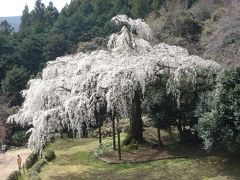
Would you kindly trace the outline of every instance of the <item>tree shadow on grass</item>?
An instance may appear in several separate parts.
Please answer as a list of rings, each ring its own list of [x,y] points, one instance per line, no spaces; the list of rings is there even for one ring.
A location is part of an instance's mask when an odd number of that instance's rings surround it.
[[[174,155],[180,155],[178,156],[185,155],[186,159],[198,162],[200,164],[204,167],[205,165],[205,169],[213,169],[213,170],[217,176],[221,176],[226,177],[229,179],[240,179],[240,156],[224,150],[213,151],[211,152],[207,152],[204,150],[199,146],[185,147],[184,146],[179,149],[173,149],[168,152]]]

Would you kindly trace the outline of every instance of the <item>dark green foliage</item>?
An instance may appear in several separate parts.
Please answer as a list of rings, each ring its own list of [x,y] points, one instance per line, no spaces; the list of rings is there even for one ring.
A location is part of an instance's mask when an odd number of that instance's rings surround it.
[[[12,33],[12,28],[8,23],[7,21],[3,21],[0,25],[0,80],[2,80],[5,76],[7,71],[11,69],[14,65],[16,63],[16,59],[15,52],[16,48],[14,46],[14,41]]]
[[[94,8],[93,4],[89,1],[85,0],[81,6],[81,11],[86,15],[88,15],[94,12]]]
[[[44,159],[39,160],[32,168],[31,171],[35,171],[39,173],[41,170],[41,168],[48,162]]]
[[[164,3],[164,0],[152,0],[152,2],[151,7],[154,12],[158,14],[159,14],[160,9]]]
[[[28,179],[31,180],[41,180],[40,176],[39,175],[40,172],[42,167],[48,162],[44,159],[42,159],[38,161],[30,170],[28,174]]]
[[[130,0],[131,9],[131,13],[134,18],[143,18],[149,13],[151,9],[150,5],[151,5],[149,0]]]
[[[0,25],[0,34],[2,35],[6,35],[4,36],[9,35],[13,32],[14,28],[5,20],[1,22]]]
[[[18,180],[18,179],[19,172],[18,171],[14,171],[5,179],[8,180]]]
[[[28,137],[26,134],[26,131],[18,131],[14,132],[14,134],[10,137],[10,141],[12,145],[19,146],[23,146],[27,143]]]
[[[201,26],[200,22],[199,22],[194,18],[193,14],[186,12],[181,12],[178,17],[177,16],[173,23],[175,28],[172,29],[176,29],[173,31],[174,35],[175,35],[179,37],[183,37],[187,39],[198,40],[200,34],[202,30],[202,26]]]
[[[59,56],[62,56],[65,51],[67,48],[67,42],[66,42],[63,34],[52,34],[47,37],[47,40],[43,50],[44,56],[47,60],[55,60],[53,59]]]
[[[38,158],[38,153],[36,152],[32,152],[28,157],[26,160],[25,165],[26,168],[29,169],[37,162]]]
[[[169,38],[170,36],[171,35],[175,37],[182,38],[187,41],[191,40],[194,41],[198,41],[201,34],[202,29],[202,25],[201,24],[193,15],[193,14],[187,11],[180,11],[182,12],[174,13],[175,14],[170,13],[166,15],[164,23],[161,34],[159,34],[160,38]]]
[[[154,126],[157,128],[158,138],[158,143],[159,145],[163,145],[161,138],[160,128],[161,129],[165,129],[169,131],[170,135],[172,135],[171,132],[171,126],[175,125],[175,121],[177,117],[178,108],[174,98],[166,93],[166,84],[168,77],[168,75],[162,75],[156,82],[148,87],[146,92],[145,99],[143,103],[143,112],[149,116],[153,122]]]
[[[11,105],[18,105],[20,101],[21,102],[22,102],[22,98],[20,94],[20,91],[24,89],[28,80],[29,74],[27,73],[25,68],[21,68],[15,67],[14,68],[7,72],[6,75],[1,84],[2,92],[3,95],[8,99],[8,103]]]
[[[96,37],[105,37],[116,30],[111,23],[109,26],[111,17],[112,19],[112,14],[117,14],[119,10],[114,9],[115,6],[113,2],[108,0],[86,1],[88,0],[82,1],[77,0],[72,2],[69,6],[64,8],[60,14],[57,21],[52,29],[51,33],[56,34],[61,34],[64,38],[65,44],[65,48],[62,50],[69,52],[73,52],[76,47],[77,43],[83,41],[89,41]]]
[[[21,61],[23,66],[28,70],[29,70],[31,74],[34,73],[34,74],[38,72],[42,69],[42,66],[45,61],[45,59],[43,56],[43,48],[45,44],[45,39],[44,34],[35,34],[37,35],[32,35],[25,38],[24,38],[19,46],[20,61]]]
[[[175,119],[174,115],[177,110],[177,106],[173,98],[169,95],[167,95],[166,90],[166,86],[165,86],[167,79],[167,75],[164,77],[160,78],[157,82],[152,85],[148,87],[147,92],[144,103],[143,104],[144,110],[150,117],[153,121],[156,127],[159,128],[164,128],[166,129],[170,124],[171,119]]]
[[[29,13],[29,9],[27,5],[26,5],[23,11],[23,13],[21,17],[20,31],[23,32],[27,32],[28,28],[31,24],[31,18]]]
[[[222,147],[234,152],[239,152],[240,148],[240,85],[240,67],[234,67],[227,69],[223,70],[219,75],[217,79],[217,84],[215,90],[211,93],[202,96],[201,100],[197,107],[196,114],[200,119],[198,125],[199,136],[204,140],[205,149],[210,150],[216,148]]]
[[[51,161],[56,158],[56,156],[54,150],[48,150],[45,155],[45,159],[48,161]]]
[[[215,82],[214,77],[210,78],[207,75],[205,71],[201,72],[198,72],[197,84],[194,86],[189,82],[183,80],[180,84],[180,89],[181,93],[180,100],[180,106],[177,105],[176,101],[172,95],[166,93],[166,84],[168,79],[168,75],[163,75],[153,84],[148,87],[146,92],[145,99],[143,103],[143,107],[144,113],[150,117],[153,122],[155,127],[159,129],[167,129],[171,135],[171,127],[176,127],[179,132],[181,141],[186,144],[199,143],[199,141],[196,135],[196,131],[195,127],[197,122],[197,118],[194,115],[195,108],[198,101],[201,93],[212,90]]]

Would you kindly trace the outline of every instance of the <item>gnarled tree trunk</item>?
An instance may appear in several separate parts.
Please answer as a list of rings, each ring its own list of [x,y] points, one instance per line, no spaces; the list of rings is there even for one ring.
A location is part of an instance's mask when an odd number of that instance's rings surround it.
[[[141,117],[141,91],[136,91],[135,94],[132,104],[129,111],[130,125],[130,130],[128,135],[128,139],[126,143],[127,144],[132,143],[130,142],[137,143],[141,143],[143,140],[143,125]]]

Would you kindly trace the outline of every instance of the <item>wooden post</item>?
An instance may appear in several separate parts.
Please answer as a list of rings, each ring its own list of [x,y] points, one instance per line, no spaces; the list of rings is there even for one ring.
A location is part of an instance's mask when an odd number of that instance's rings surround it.
[[[110,116],[112,123],[113,139],[113,150],[116,150],[116,140],[115,127],[115,118],[112,112],[110,115]]]
[[[101,128],[101,124],[100,119],[99,112],[97,112],[98,114],[98,119],[99,133],[99,141],[100,147],[102,144],[102,137]]]
[[[158,145],[160,146],[164,145],[163,144],[161,140],[161,136],[160,129],[161,128],[157,127],[157,131],[158,141]]]
[[[121,148],[120,135],[119,123],[119,119],[117,116],[117,130],[118,144],[118,155],[120,161],[121,159]]]

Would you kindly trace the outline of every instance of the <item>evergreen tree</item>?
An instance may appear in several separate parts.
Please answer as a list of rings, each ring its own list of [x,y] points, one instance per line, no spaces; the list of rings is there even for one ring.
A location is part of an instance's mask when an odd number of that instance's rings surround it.
[[[20,105],[23,99],[22,98],[20,92],[21,90],[25,89],[26,84],[28,80],[29,75],[26,71],[26,69],[22,68],[14,67],[14,68],[7,72],[6,76],[2,82],[1,84],[2,92],[6,100],[10,106],[16,105]]]
[[[56,21],[59,13],[58,12],[57,8],[55,7],[51,1],[50,0],[49,4],[46,9],[45,14],[45,26],[49,27],[51,28]]]
[[[23,39],[19,45],[19,52],[21,64],[31,73],[37,73],[43,66],[46,61],[45,60],[43,54],[43,49],[45,42],[45,35],[43,34],[33,34],[35,35],[31,35]]]
[[[90,1],[89,0],[85,0],[81,6],[81,10],[83,14],[88,15],[94,12],[94,7]]]
[[[6,36],[10,35],[13,31],[15,29],[5,20],[1,22],[0,25],[0,34]]]
[[[157,14],[159,14],[159,11],[164,2],[164,0],[153,0],[151,6],[152,10]]]
[[[50,60],[54,60],[57,57],[61,56],[66,52],[67,48],[67,44],[64,37],[64,34],[50,34],[47,38],[46,43],[43,50],[44,55],[44,59]]]
[[[44,32],[45,26],[44,27],[45,23],[45,14],[46,8],[44,4],[44,3],[41,2],[41,0],[37,0],[35,4],[34,10],[31,13],[33,19],[32,24],[35,31],[33,32],[36,33],[40,33]]]
[[[110,10],[111,6],[110,0],[97,0],[96,3],[96,7],[95,5],[96,11],[96,13],[97,15],[108,14],[109,10]]]
[[[240,147],[240,67],[233,67],[223,70],[218,76],[217,81],[216,88],[213,92],[209,92],[203,95],[200,102],[197,107],[196,114],[199,118],[198,127],[199,136],[204,140],[204,146],[206,150],[210,150],[218,148],[224,148],[234,152],[239,153]]]
[[[136,18],[144,18],[150,11],[150,4],[148,0],[132,0],[130,1],[131,7],[131,12],[133,17]]]
[[[29,28],[31,24],[31,17],[29,12],[29,8],[26,4],[25,7],[23,11],[23,13],[21,17],[20,32],[23,33],[28,32],[26,31],[30,30]]]
[[[14,41],[13,34],[12,35],[13,30],[12,26],[5,20],[0,23],[0,80],[2,80],[5,76],[6,72],[13,67],[16,62],[15,57],[16,48],[15,47],[13,41]]]

